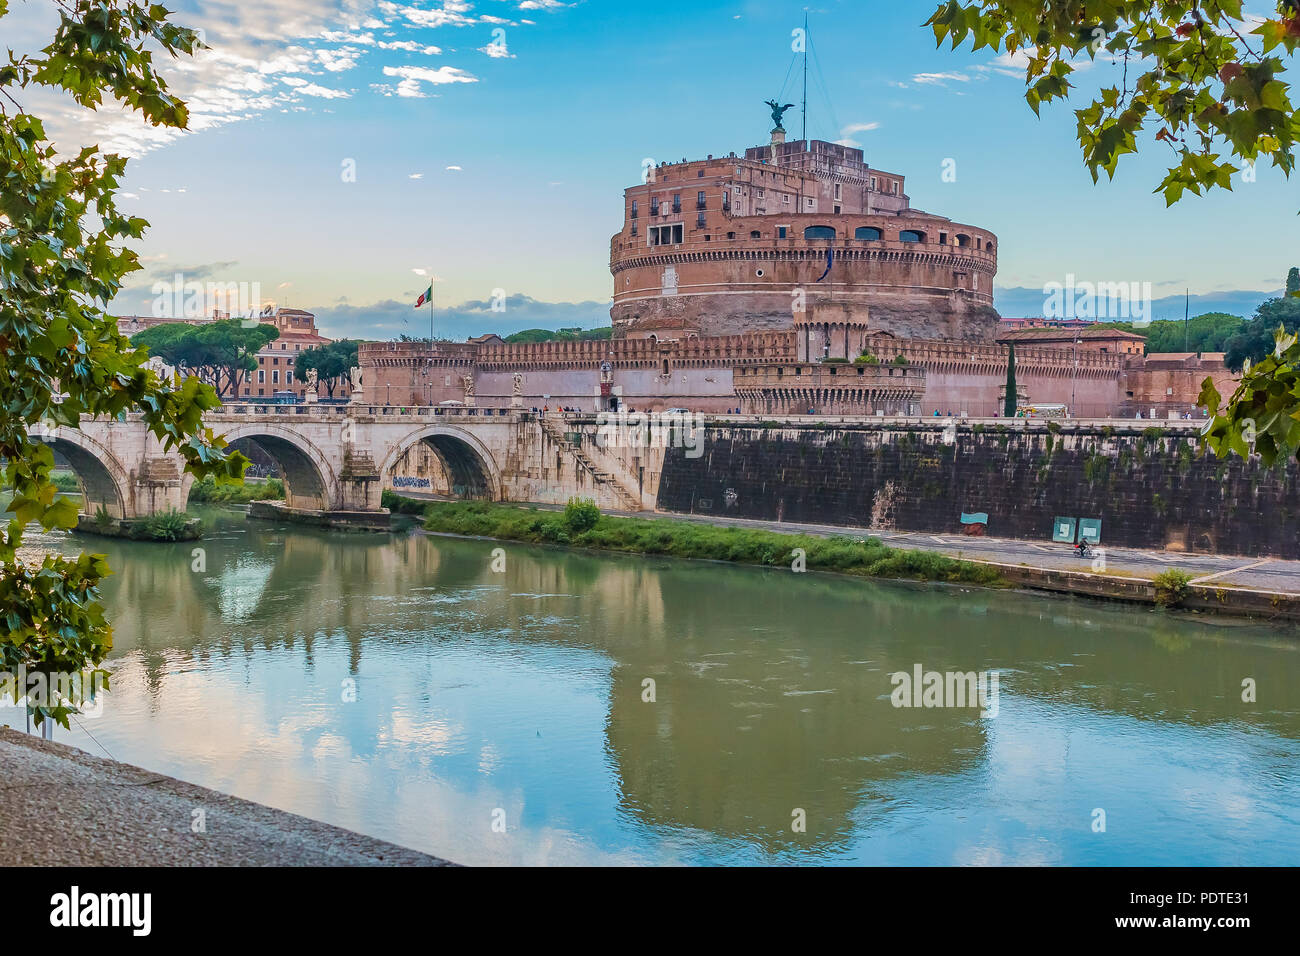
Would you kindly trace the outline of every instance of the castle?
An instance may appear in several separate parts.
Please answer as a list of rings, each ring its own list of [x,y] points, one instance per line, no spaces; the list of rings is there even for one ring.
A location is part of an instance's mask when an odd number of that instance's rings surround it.
[[[491,334],[460,343],[367,343],[358,349],[365,401],[393,406],[463,404],[491,415],[495,409],[561,407],[580,411],[685,409],[705,413],[857,415],[1000,415],[1004,407],[1010,342],[1015,341],[1017,395],[1024,402],[1065,405],[1078,417],[1177,416],[1195,412],[1199,381],[1208,374],[1229,385],[1221,355],[1141,356],[1140,344],[1107,335],[1042,335],[1035,330],[1006,333],[992,304],[998,242],[992,232],[911,208],[902,176],[868,167],[861,150],[822,141],[785,142],[779,125],[768,144],[724,157],[647,166],[643,182],[624,191],[622,228],[611,240],[613,339],[510,344]]]
[[[717,158],[647,167],[643,183],[624,190],[624,227],[611,240],[610,267],[614,282],[612,317],[615,337],[711,336],[790,328],[797,313],[812,310],[838,321],[856,321],[901,337],[992,343],[999,323],[992,296],[997,263],[993,233],[912,208],[901,175],[869,168],[860,149],[822,141],[784,142],[784,131],[776,129],[771,144]]]

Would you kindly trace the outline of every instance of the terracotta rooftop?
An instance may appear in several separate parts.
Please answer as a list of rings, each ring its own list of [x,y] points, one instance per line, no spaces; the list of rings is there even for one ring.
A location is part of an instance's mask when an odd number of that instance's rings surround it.
[[[1113,340],[1117,339],[1145,341],[1146,337],[1140,334],[1114,328],[1052,328],[1028,328],[1003,331],[997,338],[998,342],[1044,341],[1071,341],[1076,338],[1084,340]]]

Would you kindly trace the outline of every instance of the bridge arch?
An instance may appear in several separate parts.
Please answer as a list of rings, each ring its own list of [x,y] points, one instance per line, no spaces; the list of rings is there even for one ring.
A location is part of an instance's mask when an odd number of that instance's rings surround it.
[[[136,517],[133,485],[130,474],[117,457],[104,445],[75,428],[60,427],[39,438],[67,461],[80,480],[85,501],[85,513],[93,516],[101,506],[111,516],[119,519]]]
[[[433,424],[419,429],[402,438],[388,454],[379,470],[382,487],[391,487],[391,470],[407,451],[419,442],[423,442],[431,448],[439,458],[452,482],[453,489],[461,489],[458,493],[465,497],[485,498],[495,501],[502,498],[501,472],[490,450],[477,436],[467,429],[449,425]]]
[[[269,422],[251,422],[231,427],[221,435],[230,444],[243,440],[254,443],[279,464],[284,475],[286,506],[296,509],[326,511],[338,508],[341,498],[338,478],[335,469],[319,448],[297,430]]]

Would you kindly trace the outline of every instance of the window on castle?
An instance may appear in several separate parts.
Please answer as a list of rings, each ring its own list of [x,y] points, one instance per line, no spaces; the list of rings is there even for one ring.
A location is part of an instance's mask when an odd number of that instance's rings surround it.
[[[964,234],[958,234],[956,237],[956,244],[960,247],[965,247],[969,246],[971,240],[969,236]]]
[[[733,230],[733,232],[727,232],[727,237],[729,240],[733,240],[736,238],[736,234]]]
[[[805,227],[804,234],[804,239],[834,239],[836,235],[836,231],[833,227],[821,225]]]
[[[684,242],[684,225],[680,224],[651,227],[648,234],[649,244],[653,246],[680,243]]]
[[[879,240],[883,237],[880,229],[872,227],[856,227],[854,235],[855,240]]]
[[[638,218],[638,201],[633,199],[631,206],[631,211],[630,218],[634,219]]]
[[[892,183],[892,193],[897,196],[899,192],[899,184],[897,180]]]
[[[750,231],[750,239],[757,239],[761,238],[761,232],[757,230]]]
[[[778,238],[783,239],[787,238],[787,226],[778,226]]]
[[[910,243],[919,243],[924,241],[924,233],[916,230],[902,230],[899,235],[899,241]]]

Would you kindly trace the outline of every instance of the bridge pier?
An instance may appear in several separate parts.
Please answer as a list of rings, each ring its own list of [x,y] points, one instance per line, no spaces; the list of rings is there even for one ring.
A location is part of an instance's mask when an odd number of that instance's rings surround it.
[[[341,510],[351,512],[388,512],[381,505],[382,486],[380,474],[370,451],[348,448],[345,452],[339,479],[340,497],[339,506]]]
[[[130,518],[147,516],[162,511],[185,511],[187,507],[188,486],[183,469],[183,459],[176,455],[158,455],[144,459],[135,473],[135,488],[133,513],[122,517]]]

